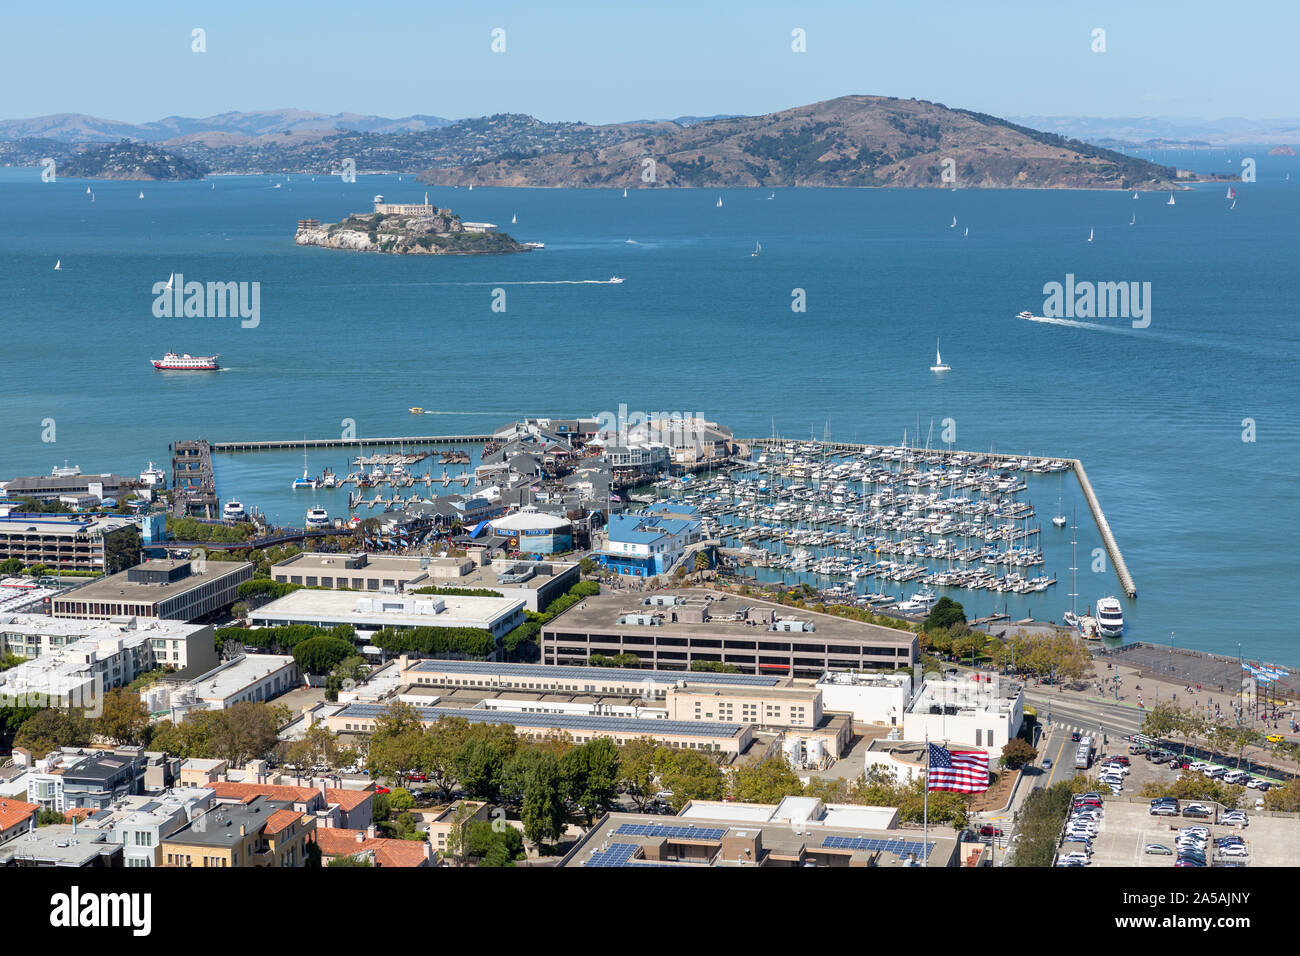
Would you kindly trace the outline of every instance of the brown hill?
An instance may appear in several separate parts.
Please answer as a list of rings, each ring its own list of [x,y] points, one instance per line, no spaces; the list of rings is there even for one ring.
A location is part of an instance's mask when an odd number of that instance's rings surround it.
[[[837,186],[945,187],[944,169],[950,169],[959,187],[1005,187],[1167,189],[1174,186],[1175,170],[1087,144],[1012,124],[999,118],[923,101],[853,95],[760,116],[714,119],[691,126],[622,124],[602,128],[626,137],[605,147],[529,155],[504,154],[459,167],[429,169],[420,178],[435,185],[476,185],[627,188],[649,186],[726,187]],[[653,181],[643,180],[648,160],[653,160]]]

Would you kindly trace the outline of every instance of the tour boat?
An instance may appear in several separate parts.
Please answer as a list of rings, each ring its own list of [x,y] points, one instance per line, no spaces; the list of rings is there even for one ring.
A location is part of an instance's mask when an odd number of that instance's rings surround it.
[[[1120,602],[1113,595],[1098,600],[1096,610],[1097,631],[1101,637],[1119,637],[1123,635],[1124,629],[1124,624]]]
[[[141,483],[149,487],[158,486],[162,486],[165,482],[165,475],[163,471],[155,466],[151,460],[147,469],[141,472],[139,476]]]
[[[936,342],[936,355],[935,364],[930,367],[930,371],[939,373],[951,371],[950,366],[943,363],[939,349],[939,342],[937,337]]]
[[[624,282],[624,278],[616,276],[611,276],[611,278],[607,281],[611,284],[620,284]]]
[[[329,516],[325,509],[318,507],[312,507],[306,513],[306,526],[308,529],[325,528],[329,526]]]
[[[213,371],[219,369],[218,360],[219,354],[208,356],[192,356],[188,353],[179,354],[172,352],[167,352],[161,360],[151,360],[154,368],[160,370],[178,370]]]
[[[1034,317],[1032,313],[1028,311],[1023,311],[1018,313],[1016,317],[1022,319],[1033,319]]]
[[[410,413],[415,414],[423,414],[424,408],[416,406],[418,407],[411,407],[409,410]]]
[[[230,500],[225,505],[223,511],[223,516],[226,520],[237,521],[242,519],[247,515],[242,503],[237,500]]]

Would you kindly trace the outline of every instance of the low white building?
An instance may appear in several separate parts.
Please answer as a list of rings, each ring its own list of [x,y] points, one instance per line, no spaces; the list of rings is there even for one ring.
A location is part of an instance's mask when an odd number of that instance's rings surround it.
[[[1002,681],[995,675],[975,673],[966,678],[925,681],[904,715],[903,736],[908,741],[921,741],[927,738],[932,742],[984,749],[996,757],[1001,748],[1018,735],[1023,719],[1023,688],[1016,682]]]
[[[328,628],[343,624],[351,625],[359,632],[374,632],[385,628],[411,629],[419,627],[484,629],[499,638],[525,621],[525,602],[520,599],[445,595],[357,594],[353,592],[302,589],[273,601],[249,614],[254,628],[292,624],[307,624]]]
[[[241,702],[267,702],[300,685],[301,675],[292,655],[253,654],[243,655],[226,662],[190,681],[170,688],[154,688],[141,693],[151,713],[169,709],[172,721],[179,721],[191,710],[223,710]],[[159,697],[159,693],[166,694],[166,699]]]
[[[823,709],[827,711],[850,712],[856,722],[890,726],[900,726],[912,695],[912,676],[904,671],[885,673],[875,672],[834,671],[823,674],[815,685],[821,691]]]

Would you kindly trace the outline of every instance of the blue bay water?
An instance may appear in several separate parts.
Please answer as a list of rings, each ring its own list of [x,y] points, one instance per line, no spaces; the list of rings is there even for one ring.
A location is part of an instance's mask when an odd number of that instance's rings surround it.
[[[1220,184],[1168,195],[1083,191],[775,190],[630,190],[428,189],[431,201],[547,248],[508,257],[384,257],[294,246],[297,218],[336,221],[382,193],[391,201],[421,201],[426,188],[405,176],[361,176],[355,185],[324,177],[217,177],[210,183],[112,183],[65,179],[41,184],[38,170],[0,170],[0,477],[43,473],[67,459],[84,470],[136,474],[177,439],[289,439],[338,435],[351,418],[359,436],[483,432],[525,415],[593,414],[618,409],[697,411],[747,436],[823,437],[889,443],[940,438],[944,418],[954,420],[956,448],[1082,458],[1140,591],[1124,604],[1129,638],[1183,645],[1300,664],[1295,646],[1297,478],[1296,312],[1300,161],[1259,154],[1259,182],[1237,185],[1233,210]],[[345,492],[291,493],[302,452],[218,456],[218,493],[296,525],[310,502],[344,514]],[[1044,283],[1076,279],[1152,283],[1151,327],[1098,318],[1093,329],[1019,321],[1017,311],[1043,312]],[[152,286],[175,271],[189,280],[260,282],[261,324],[245,330],[236,319],[155,319]],[[1058,619],[1069,603],[1070,532],[1052,529],[1057,477],[1030,477],[1055,589],[1025,598],[959,594],[970,609]],[[1065,513],[1079,506],[1080,608],[1120,589],[1111,569],[1091,570],[1099,539],[1073,481],[1065,482]],[[148,362],[168,350],[222,354],[220,374],[158,374]],[[310,470],[352,471],[343,451],[312,453]],[[942,377],[929,373],[936,336],[953,371]],[[1230,171],[1235,153],[1201,157],[1209,172]],[[791,311],[793,289],[806,291],[807,312]],[[505,289],[506,312],[492,312],[493,289]],[[43,420],[55,419],[56,442],[42,442]],[[1257,441],[1242,442],[1244,418],[1256,422]],[[619,275],[624,284],[567,284]],[[1152,158],[1188,165],[1185,152]],[[410,405],[445,413],[414,417]]]

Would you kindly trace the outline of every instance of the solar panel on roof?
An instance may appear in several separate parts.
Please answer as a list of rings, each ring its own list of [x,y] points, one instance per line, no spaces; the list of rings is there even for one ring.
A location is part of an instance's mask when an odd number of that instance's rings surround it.
[[[886,852],[901,857],[905,857],[914,854],[928,859],[935,845],[934,841],[924,845],[922,842],[899,839],[888,839],[833,836],[826,836],[822,845],[827,848]]]
[[[542,665],[496,662],[483,662],[433,659],[418,662],[412,669],[468,673],[482,673],[502,676],[539,677],[553,676],[557,678],[609,680],[613,677],[626,677],[637,682],[671,683],[680,680],[697,683],[761,686],[772,686],[781,681],[779,677],[764,675],[677,671],[597,668],[566,665]]]
[[[624,823],[613,832],[620,834],[645,837],[692,838],[706,840],[719,840],[726,832],[724,828],[711,828],[670,825]]]
[[[733,737],[743,729],[740,724],[703,721],[681,721],[662,719],[599,716],[593,715],[532,713],[503,710],[494,711],[429,707],[417,709],[421,720],[434,721],[442,717],[461,717],[472,723],[502,723],[528,727],[616,732],[621,731],[629,735],[661,735],[665,734],[708,737]],[[387,706],[360,703],[348,705],[336,715],[336,719],[376,719],[387,713]]]

